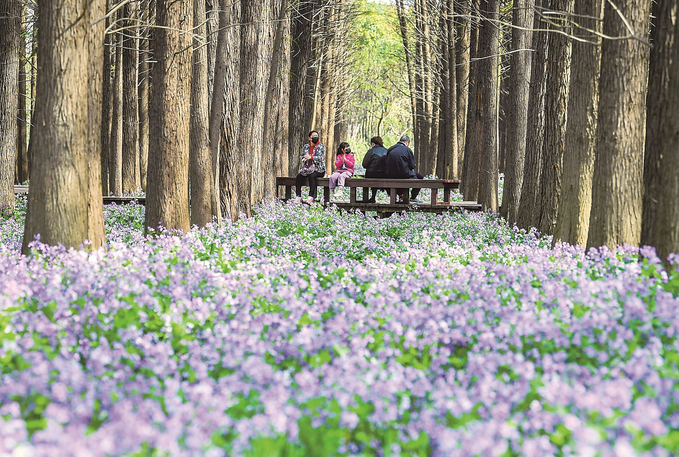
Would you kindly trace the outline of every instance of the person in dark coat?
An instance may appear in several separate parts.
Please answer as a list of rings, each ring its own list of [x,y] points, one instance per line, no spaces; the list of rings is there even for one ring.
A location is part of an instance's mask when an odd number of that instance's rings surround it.
[[[407,135],[403,135],[400,139],[398,143],[389,148],[385,160],[385,172],[387,178],[398,179],[423,179],[423,176],[415,172],[416,164],[413,151],[409,147],[410,139]],[[416,198],[419,193],[420,189],[414,187],[411,192],[411,201],[418,202]],[[397,189],[400,196],[405,192],[405,189]]]
[[[366,169],[365,176],[367,178],[385,178],[385,158],[387,154],[387,149],[384,147],[382,138],[380,136],[371,137],[371,149],[369,149],[363,159],[362,166]],[[371,188],[371,196],[368,202],[371,203],[375,203],[376,199],[376,194],[379,188]]]

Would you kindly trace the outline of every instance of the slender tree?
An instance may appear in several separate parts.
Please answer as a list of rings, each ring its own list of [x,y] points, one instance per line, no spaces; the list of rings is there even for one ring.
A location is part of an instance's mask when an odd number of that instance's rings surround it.
[[[641,232],[643,181],[643,161],[646,113],[645,104],[648,69],[648,48],[642,41],[635,39],[603,40],[602,54],[599,113],[589,233],[587,243],[589,247],[607,246],[611,248],[624,244],[639,245]],[[615,37],[626,37],[631,31],[642,40],[647,40],[650,14],[650,2],[640,2],[633,0],[617,1],[615,8],[610,1],[605,4],[603,31],[604,35]]]
[[[109,192],[115,195],[122,195],[123,187],[122,177],[123,159],[122,155],[123,139],[123,58],[122,35],[119,31],[116,35],[113,85],[111,89],[112,116],[111,119],[111,132],[108,155],[109,163]],[[118,9],[118,18],[122,20],[122,9]]]
[[[139,122],[138,133],[139,177],[141,189],[146,191],[147,184],[148,162],[149,134],[149,105],[150,71],[151,71],[150,62],[152,59],[149,42],[150,32],[150,25],[153,19],[151,0],[142,0],[140,8],[140,18],[141,24],[140,29],[138,83],[138,116]]]
[[[480,27],[476,25],[471,32],[470,45],[470,69],[468,81],[468,89],[469,95],[467,109],[466,123],[465,146],[461,179],[461,190],[465,200],[477,200],[478,196],[480,158],[479,154],[482,137],[482,118],[479,109],[480,99],[479,68],[478,61],[472,61],[479,56],[479,43]],[[473,11],[478,11],[479,7],[478,0],[475,0]]]
[[[18,125],[17,140],[17,183],[23,183],[29,179],[28,149],[28,134],[27,85],[28,74],[26,70],[27,61],[26,50],[27,21],[26,6],[20,2],[20,10],[21,30],[19,40],[19,64],[18,87],[18,102],[17,121]]]
[[[39,67],[36,98],[35,127],[31,137],[35,144],[35,155],[31,163],[31,190],[29,196],[22,252],[29,253],[29,244],[38,234],[42,242],[53,245],[62,244],[67,247],[79,247],[89,238],[95,248],[103,242],[103,212],[101,208],[101,189],[99,163],[99,152],[89,149],[98,145],[101,102],[101,68],[103,56],[103,22],[95,23],[105,12],[103,0],[91,0],[87,2],[41,1],[39,7],[38,25],[40,45],[38,52]],[[70,65],[62,65],[66,59]]]
[[[532,56],[531,73],[531,80],[529,92],[528,117],[528,127],[526,141],[526,153],[524,163],[523,181],[521,191],[516,225],[527,230],[538,225],[539,221],[539,214],[537,209],[544,137],[545,113],[546,67],[548,55],[548,37],[546,32],[541,31],[543,27],[541,17],[536,11],[534,15],[534,30],[532,40],[532,47],[535,51]],[[549,5],[548,0],[535,0],[536,9],[540,9]]]
[[[563,242],[584,246],[587,240],[591,202],[599,97],[599,78],[601,59],[600,37],[589,31],[602,32],[603,5],[602,0],[577,0],[574,5],[578,26],[573,33],[581,40],[574,40],[573,44],[568,115],[563,164],[562,193],[559,205],[556,231],[554,237],[554,242]]]
[[[455,49],[456,61],[457,107],[456,105],[457,123],[458,157],[458,170],[462,169],[465,148],[467,116],[467,111],[469,88],[470,57],[471,39],[471,0],[454,1],[455,15],[459,18],[459,25],[456,26],[457,34]]]
[[[13,213],[15,200],[13,187],[14,183],[17,152],[17,137],[18,131],[16,119],[18,111],[18,101],[19,87],[18,82],[20,54],[19,50],[20,16],[21,12],[19,3],[14,0],[1,0],[0,5],[0,159],[0,213]]]
[[[651,51],[649,83],[647,100],[648,116],[646,127],[646,146],[645,150],[643,214],[641,238],[641,244],[656,246],[658,255],[669,269],[670,265],[668,257],[670,253],[679,253],[679,172],[679,81],[679,3],[666,1],[660,1],[653,4],[654,27],[652,29],[652,39],[653,47]],[[675,262],[674,269],[679,266]]]
[[[187,232],[190,227],[188,184],[191,66],[191,36],[189,32],[192,26],[193,0],[158,0],[156,6],[156,26],[153,31],[154,55],[157,61],[152,70],[153,85],[151,90],[150,115],[149,167],[147,188],[145,227],[154,229],[161,225],[166,228]]]
[[[545,134],[542,153],[542,171],[540,179],[538,212],[540,217],[538,227],[542,233],[553,235],[556,226],[561,190],[562,171],[567,119],[567,106],[569,94],[569,87],[571,52],[572,48],[570,38],[562,33],[550,33],[548,37],[548,45],[550,56],[547,63],[547,85],[545,93]],[[550,29],[570,33],[569,21],[573,11],[573,0],[551,0],[552,11]]]
[[[123,58],[123,104],[122,113],[123,117],[122,140],[122,182],[123,192],[131,193],[137,191],[141,188],[140,176],[139,149],[138,135],[139,127],[138,94],[138,43],[137,28],[138,15],[136,2],[127,2],[124,7],[124,15],[122,36]]]
[[[190,177],[190,194],[191,224],[203,227],[212,221],[213,209],[212,211],[213,196],[216,190],[210,153],[209,134],[208,89],[208,79],[206,35],[206,16],[204,0],[195,0],[193,11],[193,69],[191,85],[191,117],[189,169]]]
[[[457,97],[455,39],[453,0],[447,0],[445,4],[445,16],[442,20],[442,28],[441,53],[444,58],[443,64],[441,98],[442,115],[440,120],[439,143],[439,148],[437,162],[437,175],[441,178],[457,178],[458,172],[457,115],[456,111]]]
[[[478,200],[482,205],[484,210],[498,212],[498,135],[498,112],[499,94],[498,79],[499,29],[496,24],[499,18],[499,0],[482,0],[482,7],[486,14],[480,34],[479,52],[484,58],[479,64],[478,80],[481,86],[480,97],[481,102],[477,107],[477,113],[480,108],[483,129],[482,140],[477,143],[482,149],[476,153],[480,156],[479,185]]]
[[[102,91],[102,105],[101,140],[101,171],[102,193],[106,197],[110,192],[109,181],[109,166],[111,145],[112,109],[112,82],[111,71],[112,63],[115,58],[112,49],[113,42],[113,33],[106,33],[104,39],[104,53],[102,65],[102,76],[103,80]],[[106,11],[110,11],[110,4],[111,0],[106,0]],[[111,20],[108,17],[105,22],[106,28],[110,25]]]
[[[532,54],[530,50],[531,36],[530,28],[533,22],[532,0],[515,0],[513,4],[513,11],[512,20],[514,27],[512,33],[510,69],[508,89],[510,95],[506,117],[511,120],[507,125],[506,157],[505,174],[501,215],[511,224],[516,224],[517,220],[523,176],[526,147],[527,121],[531,68]]]

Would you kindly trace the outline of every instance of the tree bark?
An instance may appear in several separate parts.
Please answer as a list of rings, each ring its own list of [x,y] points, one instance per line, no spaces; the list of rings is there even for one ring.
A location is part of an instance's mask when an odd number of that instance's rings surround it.
[[[113,86],[111,91],[112,97],[112,104],[111,135],[108,154],[109,162],[109,191],[114,195],[122,195],[123,186],[122,179],[122,170],[123,162],[122,158],[123,136],[123,65],[122,33],[117,33],[115,45],[116,49],[115,56]],[[118,18],[121,19],[123,10],[119,10]]]
[[[90,149],[98,147],[101,100],[101,70],[103,55],[103,22],[90,26],[103,15],[104,7],[103,0],[92,0],[88,2],[63,2],[41,1],[39,7],[38,25],[40,45],[38,52],[39,66],[36,99],[35,126],[31,139],[35,142],[35,156],[31,163],[31,190],[29,196],[22,251],[26,254],[30,252],[29,245],[38,234],[40,241],[51,245],[62,244],[66,247],[79,247],[89,238],[95,249],[103,242],[103,212],[101,208],[101,191],[99,161],[100,151]]]
[[[107,32],[104,38],[104,53],[102,67],[102,77],[103,81],[102,90],[102,119],[100,132],[101,138],[101,171],[102,193],[105,197],[110,194],[109,177],[109,170],[111,142],[112,112],[112,90],[113,86],[111,77],[112,58],[116,54],[111,50],[114,44],[113,35]],[[110,8],[110,0],[106,0],[106,11],[108,12]],[[106,28],[110,25],[110,18],[105,21]]]
[[[312,29],[311,22],[314,10],[313,3],[306,1],[300,3],[296,13],[291,18],[291,51],[290,74],[289,119],[290,132],[288,153],[289,157],[289,175],[296,176],[299,165],[298,155],[299,147],[307,141],[307,135],[311,127],[307,121],[308,117],[305,111],[305,100],[307,96],[308,79],[312,78],[312,74],[309,70],[309,64],[313,56],[312,39]]]
[[[18,109],[19,87],[18,83],[19,67],[19,42],[21,22],[20,17],[21,12],[19,3],[15,0],[0,0],[0,158],[0,214],[12,214],[14,210],[15,198],[13,189],[17,156],[18,126],[16,120]]]
[[[437,174],[439,178],[448,179],[458,178],[458,149],[457,126],[458,117],[456,112],[457,104],[456,58],[455,51],[454,4],[453,0],[447,0],[445,6],[445,19],[442,19],[442,30],[444,38],[442,40],[441,52],[444,57],[442,75],[443,81],[441,93],[441,104],[442,109],[439,127],[440,145],[437,161]]]
[[[465,147],[463,157],[463,163],[461,177],[461,192],[466,200],[478,200],[480,158],[478,151],[480,147],[478,143],[482,140],[482,122],[478,112],[480,101],[479,67],[478,61],[471,61],[479,57],[479,43],[480,27],[477,25],[472,28],[470,42],[470,68],[468,80],[468,98],[466,122]],[[479,11],[479,2],[475,0],[473,4],[473,11]]]
[[[26,51],[26,37],[27,29],[26,25],[27,17],[25,5],[20,4],[20,9],[21,31],[19,39],[19,63],[18,86],[18,113],[17,120],[18,124],[17,143],[17,184],[23,183],[29,179],[28,148],[28,133],[27,128],[28,120],[27,99],[27,82],[28,74],[26,71],[27,60]]]
[[[481,149],[478,153],[481,158],[481,167],[479,173],[479,202],[485,211],[489,210],[493,212],[498,212],[498,135],[498,109],[499,95],[498,79],[499,30],[496,24],[499,18],[499,0],[483,0],[482,5],[486,15],[480,35],[479,49],[480,53],[484,58],[479,64],[479,82],[481,86],[481,112],[483,133],[480,141]]]
[[[556,231],[553,239],[554,243],[561,242],[584,246],[587,240],[592,192],[592,181],[595,153],[599,95],[599,77],[601,61],[601,46],[574,40],[573,44],[567,126],[563,161],[562,196],[559,205]],[[575,14],[583,28],[602,32],[603,5],[602,0],[577,0],[575,4]],[[601,39],[592,33],[577,29],[573,32],[578,37],[599,43]]]
[[[526,138],[526,150],[523,175],[524,177],[520,197],[517,224],[520,228],[527,230],[538,225],[539,221],[537,208],[540,182],[545,122],[545,111],[546,67],[548,56],[548,36],[546,32],[536,30],[544,27],[537,11],[534,15],[532,45],[534,50],[531,67],[531,80],[529,92],[528,115],[528,126]],[[540,8],[548,6],[548,0],[535,0],[535,7]]]
[[[190,177],[190,199],[191,225],[203,227],[212,222],[212,206],[215,182],[213,177],[209,143],[208,80],[206,34],[206,16],[204,0],[195,0],[193,7],[193,64],[191,86],[191,117],[189,169]]]
[[[512,121],[507,124],[507,134],[505,164],[505,175],[501,216],[505,218],[510,225],[516,225],[522,185],[526,147],[527,121],[531,68],[532,53],[529,49],[531,42],[531,33],[530,28],[533,22],[533,9],[532,0],[515,0],[513,4],[513,24],[510,69],[508,84],[509,100],[506,116]]]
[[[548,39],[548,47],[550,55],[547,66],[547,83],[545,95],[545,136],[543,144],[540,189],[539,193],[540,201],[538,208],[540,217],[538,228],[543,234],[553,235],[556,227],[561,190],[563,158],[564,151],[567,120],[567,108],[569,92],[571,52],[572,48],[570,38],[559,33],[550,33]],[[551,0],[551,10],[563,14],[564,23],[569,20],[573,11],[574,0]],[[570,26],[560,27],[565,33],[570,33]],[[551,31],[558,28],[554,25],[550,25]],[[558,21],[554,15],[552,21]]]
[[[643,191],[643,164],[646,112],[645,102],[649,56],[648,49],[640,40],[603,40],[599,116],[597,139],[597,150],[594,169],[592,203],[587,247],[607,246],[612,249],[623,244],[638,245],[640,241]],[[616,1],[617,6],[636,35],[644,40],[648,37],[650,2],[639,2],[634,0]],[[603,34],[610,36],[627,36],[627,27],[610,3],[605,4]]]
[[[150,78],[150,67],[149,62],[152,58],[149,42],[152,17],[150,0],[143,0],[141,4],[140,15],[142,25],[140,29],[139,56],[138,91],[138,105],[139,127],[138,131],[139,165],[139,177],[141,189],[146,192],[147,186],[148,160],[149,140],[149,100]]]
[[[137,20],[138,16],[136,3],[129,2],[124,6],[123,37],[123,132],[122,161],[122,172],[123,192],[130,193],[138,191],[141,187],[139,172],[140,168],[138,134],[139,121],[138,112],[138,91],[137,87],[138,59]]]
[[[190,224],[188,193],[189,132],[190,120],[191,52],[192,0],[158,0],[156,7],[156,27],[153,31],[154,55],[157,61],[152,70],[153,85],[151,91],[150,113],[149,170],[148,174],[145,224],[146,230],[156,228],[160,225],[168,229],[188,232]]]
[[[408,33],[406,14],[403,0],[396,0],[396,5],[399,22],[399,28],[403,44],[406,63],[406,67],[408,78],[410,100],[413,131],[413,140],[419,136],[417,110],[417,85],[415,77],[413,57],[411,53],[410,44]]]
[[[670,269],[669,253],[679,253],[679,175],[679,84],[679,5],[675,2],[661,1],[653,4],[653,14],[655,25],[652,29],[652,47],[650,59],[649,87],[647,101],[648,117],[646,127],[646,146],[644,170],[644,185],[643,214],[641,244],[655,246],[659,257],[664,261],[666,267]],[[675,262],[674,269],[679,267]]]
[[[456,105],[457,121],[458,161],[458,170],[462,170],[464,156],[466,137],[467,112],[469,93],[470,54],[471,44],[471,31],[472,29],[470,16],[471,0],[465,0],[462,2],[455,2],[456,15],[461,16],[460,23],[457,27],[458,33],[457,40],[455,45],[456,61],[457,107]]]

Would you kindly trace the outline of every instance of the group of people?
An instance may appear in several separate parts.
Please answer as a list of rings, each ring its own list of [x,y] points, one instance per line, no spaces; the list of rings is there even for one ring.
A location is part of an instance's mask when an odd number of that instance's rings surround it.
[[[365,178],[423,179],[423,176],[415,172],[416,164],[413,152],[409,147],[410,139],[407,135],[403,135],[397,143],[388,149],[384,147],[382,138],[378,136],[371,138],[371,147],[363,158],[362,165],[366,169]],[[316,130],[309,132],[309,142],[303,146],[300,158],[300,169],[296,179],[296,193],[301,202],[301,191],[304,181],[308,178],[309,188],[309,196],[306,202],[311,204],[317,197],[317,178],[324,177],[326,172],[325,159],[325,149]],[[330,175],[329,186],[334,198],[338,198],[342,194],[346,179],[354,175],[355,163],[355,158],[347,142],[342,142],[338,147],[335,160],[335,171]],[[374,203],[379,188],[372,188],[369,202]],[[417,197],[420,189],[413,188],[411,194],[411,201],[418,202]],[[402,194],[406,191],[399,188],[399,198],[403,198]]]

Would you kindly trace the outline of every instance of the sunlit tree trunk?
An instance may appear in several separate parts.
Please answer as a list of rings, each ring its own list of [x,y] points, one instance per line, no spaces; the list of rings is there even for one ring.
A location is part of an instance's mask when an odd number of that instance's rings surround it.
[[[109,158],[111,146],[112,108],[112,88],[111,67],[115,54],[112,48],[114,42],[112,33],[107,33],[104,38],[104,51],[102,67],[102,77],[103,81],[102,90],[102,119],[100,132],[101,140],[101,152],[100,165],[101,171],[102,193],[105,197],[110,194],[109,178]],[[106,11],[108,12],[110,8],[110,0],[106,0]],[[110,24],[112,19],[108,19],[104,22],[107,28]]]
[[[20,18],[21,11],[20,4],[15,0],[0,0],[0,7],[0,214],[6,213],[11,214],[14,210],[15,197],[13,188],[14,184],[17,153],[18,126],[16,120],[18,109],[19,90],[18,79],[20,58],[19,54]]]
[[[499,30],[496,25],[499,18],[499,0],[484,0],[481,4],[486,16],[480,34],[479,53],[486,58],[479,63],[478,80],[481,86],[480,97],[480,108],[483,128],[482,139],[479,143],[481,150],[477,153],[481,158],[479,176],[479,200],[484,210],[498,212],[498,139],[497,135],[498,127],[498,111],[499,95],[498,79]]]
[[[526,148],[526,136],[528,125],[527,120],[532,54],[530,50],[531,38],[530,28],[533,22],[532,0],[514,0],[513,7],[512,53],[510,60],[510,72],[508,80],[509,101],[506,116],[510,121],[507,125],[507,134],[505,162],[505,175],[501,214],[511,226],[517,222],[518,210],[523,180],[523,173]]]
[[[122,172],[123,192],[130,193],[138,191],[141,187],[139,172],[140,172],[138,135],[139,122],[138,111],[138,51],[137,24],[138,16],[136,3],[129,2],[124,6],[123,37],[123,106],[122,153]]]
[[[524,163],[523,180],[521,191],[516,225],[527,230],[538,225],[539,221],[537,209],[544,137],[545,115],[546,66],[548,55],[548,36],[546,32],[540,31],[544,26],[537,11],[534,15],[534,31],[532,35],[532,48],[535,50],[532,55],[531,72],[531,80],[529,93],[527,131],[526,140],[526,151]],[[548,0],[535,0],[536,8],[548,7]]]
[[[563,163],[562,196],[559,203],[559,211],[554,239],[554,243],[562,241],[575,245],[585,246],[587,239],[592,190],[592,181],[595,153],[599,95],[599,78],[601,59],[601,46],[574,40],[573,45],[567,125]],[[602,31],[603,5],[602,0],[577,0],[575,4],[575,13],[581,26],[598,32]],[[600,38],[589,32],[576,28],[573,33],[577,36],[591,41],[600,42]]]
[[[161,225],[165,228],[187,232],[190,227],[188,188],[191,67],[191,31],[193,12],[193,0],[158,0],[156,7],[156,27],[153,31],[154,57],[157,61],[152,70],[153,83],[149,110],[150,126],[149,159],[145,223],[145,227],[153,229]]]
[[[603,40],[602,52],[599,113],[589,233],[587,247],[599,247],[605,245],[612,249],[623,244],[638,245],[640,241],[642,216],[643,174],[646,110],[645,100],[646,96],[649,54],[648,48],[639,40]],[[626,36],[630,27],[638,37],[646,40],[648,36],[650,7],[650,2],[640,2],[633,0],[616,1],[621,15],[625,17],[627,24],[622,20],[610,2],[605,5],[603,33],[608,36]]]
[[[41,45],[38,51],[39,66],[36,99],[35,126],[32,135],[35,146],[35,156],[31,163],[31,182],[22,251],[29,254],[29,244],[38,234],[41,241],[51,245],[62,244],[67,247],[79,247],[89,238],[95,248],[103,242],[103,218],[98,148],[101,116],[101,95],[103,51],[103,22],[90,26],[106,11],[103,0],[92,0],[88,2],[61,2],[43,1],[39,3],[38,31]]]
[[[540,218],[538,228],[544,234],[553,235],[556,227],[559,203],[561,194],[562,171],[567,119],[567,108],[569,93],[570,65],[572,48],[570,38],[560,33],[550,33],[548,39],[548,45],[550,56],[547,67],[547,85],[545,93],[545,136],[543,144],[540,189],[539,194],[540,202],[538,206]],[[573,0],[551,0],[551,8],[563,17],[564,25],[569,20],[573,10]],[[570,33],[570,27],[562,27],[563,32]],[[553,21],[558,22],[558,17],[554,16]],[[555,25],[550,25],[550,29],[556,29]]]
[[[108,153],[109,163],[109,191],[114,195],[122,195],[123,186],[122,179],[122,166],[123,122],[123,64],[122,33],[116,33],[113,85],[111,89],[112,114],[111,123],[111,134]],[[121,19],[123,10],[119,10],[118,18]]]
[[[140,27],[139,56],[138,91],[139,98],[138,103],[139,129],[138,128],[139,168],[139,175],[141,190],[146,191],[147,184],[148,162],[149,134],[149,107],[150,67],[149,62],[152,58],[149,41],[150,31],[150,27],[153,17],[151,10],[152,5],[150,0],[143,0],[141,4],[140,15],[142,26]]]
[[[471,0],[455,1],[454,4],[455,12],[458,17],[459,25],[457,25],[457,37],[455,46],[456,60],[456,82],[457,104],[456,108],[457,120],[458,160],[458,170],[462,170],[465,147],[466,136],[467,108],[469,96],[469,79],[470,65],[471,31],[472,29],[470,17]]]
[[[193,10],[193,64],[191,86],[191,117],[189,171],[190,175],[190,199],[191,225],[203,227],[212,221],[212,206],[215,182],[213,178],[209,144],[208,84],[206,33],[206,16],[204,0],[195,0]]]
[[[29,179],[28,148],[28,131],[27,129],[28,119],[27,100],[28,102],[27,89],[27,82],[28,74],[26,70],[27,61],[26,50],[26,38],[27,30],[26,23],[27,17],[25,5],[20,4],[21,14],[20,12],[21,30],[19,40],[19,63],[18,86],[18,102],[17,121],[18,125],[17,140],[17,181],[20,185]]]
[[[468,80],[468,98],[466,122],[465,145],[461,175],[461,190],[465,200],[477,200],[478,196],[480,157],[478,153],[480,148],[479,144],[482,140],[482,119],[478,111],[481,97],[480,92],[481,88],[478,80],[479,66],[478,61],[471,63],[471,59],[477,58],[479,51],[479,44],[480,26],[475,26],[471,32],[470,47],[470,70]],[[478,0],[474,0],[474,11],[478,11]]]
[[[666,268],[670,266],[668,259],[669,253],[679,253],[679,78],[679,3],[666,1],[660,1],[653,4],[653,14],[655,25],[652,29],[652,44],[648,94],[647,101],[648,115],[646,131],[646,146],[645,150],[643,216],[641,238],[641,244],[655,246],[659,257],[665,262]]]

